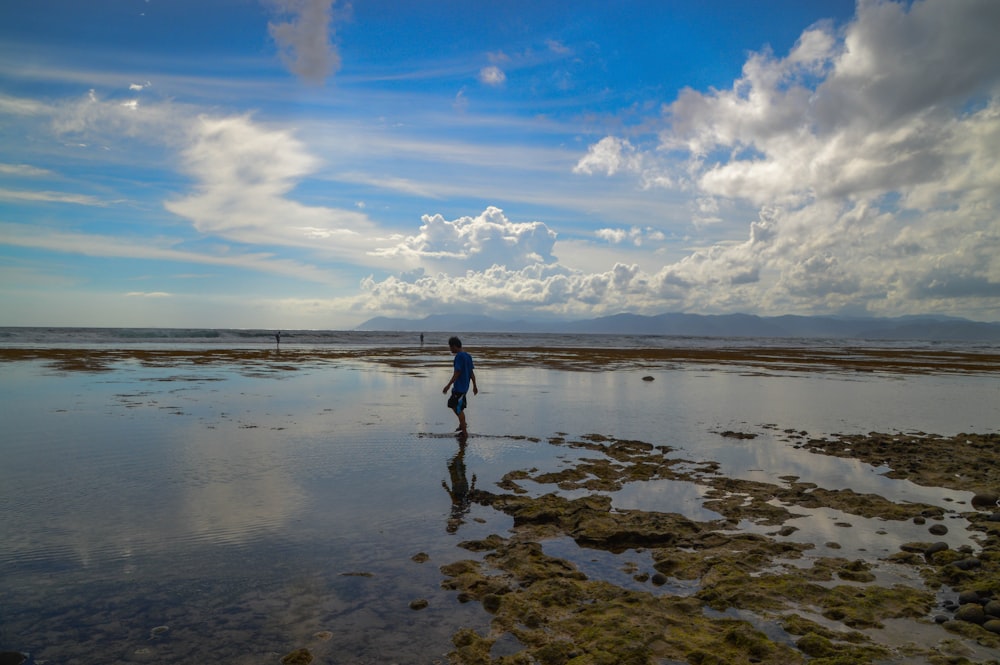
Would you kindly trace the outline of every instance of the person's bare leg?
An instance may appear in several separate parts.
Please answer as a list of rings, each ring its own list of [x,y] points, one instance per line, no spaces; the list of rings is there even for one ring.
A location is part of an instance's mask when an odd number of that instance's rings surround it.
[[[467,433],[466,417],[464,411],[462,411],[457,414],[459,423],[459,431],[464,434]]]

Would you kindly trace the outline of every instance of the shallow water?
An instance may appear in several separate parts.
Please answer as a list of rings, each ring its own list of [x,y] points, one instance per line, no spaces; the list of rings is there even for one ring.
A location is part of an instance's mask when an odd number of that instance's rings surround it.
[[[535,366],[477,366],[481,394],[470,398],[471,437],[461,455],[441,388],[450,375],[449,358],[428,355],[426,361],[403,368],[358,360],[306,363],[294,368],[224,364],[170,366],[122,360],[105,372],[61,371],[41,361],[4,362],[0,382],[4,434],[0,449],[0,650],[18,649],[50,663],[272,663],[295,648],[310,647],[319,662],[443,662],[458,626],[486,627],[490,617],[475,603],[463,605],[440,587],[440,565],[474,556],[456,544],[509,529],[511,519],[448,493],[466,486],[493,490],[505,472],[516,469],[556,469],[588,453],[548,441],[594,433],[670,446],[676,458],[719,461],[722,475],[779,483],[786,474],[833,489],[844,488],[957,509],[968,495],[887,479],[867,464],[799,451],[781,434],[786,427],[816,435],[873,431],[988,432],[997,430],[1000,384],[995,375],[899,375],[886,373],[746,371],[722,366],[635,368],[615,371],[564,371]],[[789,539],[841,543],[840,557],[866,552],[877,556],[921,535],[917,526],[816,512]],[[613,498],[617,507],[678,512],[699,520],[714,519],[691,483],[630,484]],[[593,553],[553,541],[546,547],[578,562],[588,575],[627,584],[622,562],[648,567],[648,555]],[[719,436],[726,429],[758,434],[756,439],[740,440]],[[951,528],[954,544],[965,544],[964,529]],[[408,608],[416,598],[429,601],[424,611]]]

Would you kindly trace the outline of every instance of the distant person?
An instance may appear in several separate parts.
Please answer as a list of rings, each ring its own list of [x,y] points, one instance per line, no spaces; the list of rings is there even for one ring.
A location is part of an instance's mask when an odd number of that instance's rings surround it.
[[[448,407],[453,410],[458,418],[459,426],[455,431],[462,436],[467,436],[467,427],[465,411],[467,407],[467,393],[471,382],[472,390],[474,395],[478,394],[478,388],[472,358],[470,354],[462,350],[462,341],[456,336],[452,336],[449,340],[449,348],[451,353],[455,355],[453,364],[454,370],[452,377],[442,392],[446,394],[450,388],[452,392],[448,402]]]
[[[281,336],[281,331],[277,331],[275,334],[276,344],[278,346],[280,346]]]
[[[420,343],[422,347],[424,343],[424,335],[422,332],[420,335]]]

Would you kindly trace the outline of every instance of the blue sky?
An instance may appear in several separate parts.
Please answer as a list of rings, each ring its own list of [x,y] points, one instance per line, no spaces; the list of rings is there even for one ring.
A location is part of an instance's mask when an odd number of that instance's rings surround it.
[[[254,0],[36,0],[3,3],[0,14],[0,324],[348,329],[376,315],[412,317],[460,312],[515,318],[586,318],[624,312],[897,315],[934,313],[1000,321],[1000,4],[992,0],[848,1],[843,0],[562,2]]]

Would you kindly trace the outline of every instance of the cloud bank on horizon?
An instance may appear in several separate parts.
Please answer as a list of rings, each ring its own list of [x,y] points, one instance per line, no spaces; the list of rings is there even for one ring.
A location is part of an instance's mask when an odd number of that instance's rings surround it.
[[[98,9],[45,0],[1,11],[0,59],[0,217],[0,325],[120,325],[349,328],[375,315],[414,317],[454,311],[516,317],[591,317],[624,312],[901,315],[934,313],[1000,321],[1000,41],[1000,4],[989,0],[872,1],[820,3],[829,16],[784,0],[756,5],[725,1],[700,10],[639,1],[626,13],[585,1],[569,15],[535,3],[436,5],[392,11],[388,1],[274,0],[204,2],[205,16],[187,3],[115,2]],[[105,27],[86,39],[75,28],[88,20]],[[39,15],[61,16],[40,29]],[[455,35],[444,45],[431,35]]]

